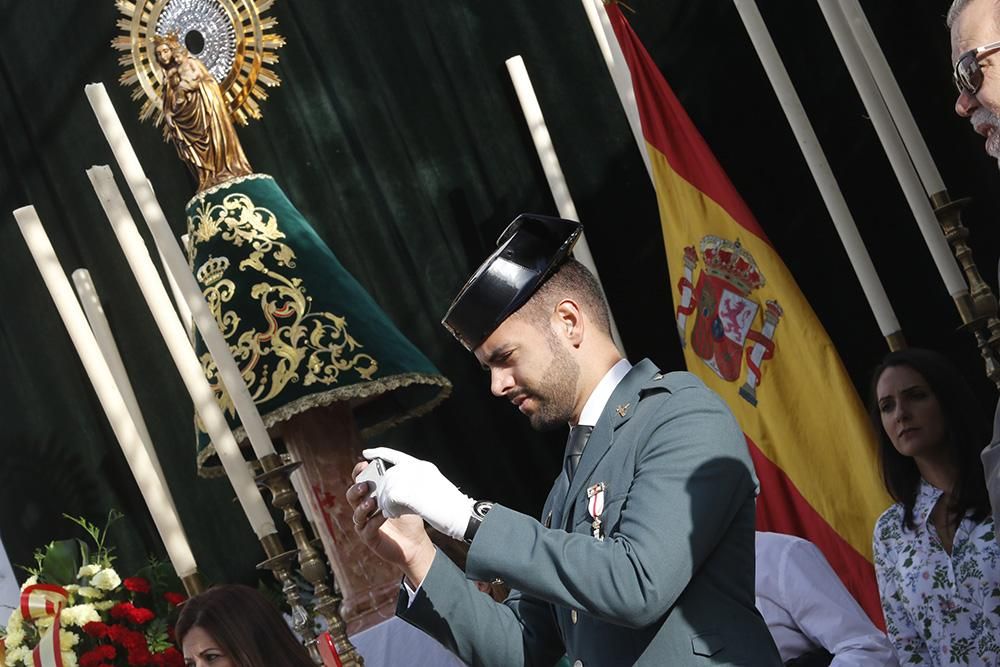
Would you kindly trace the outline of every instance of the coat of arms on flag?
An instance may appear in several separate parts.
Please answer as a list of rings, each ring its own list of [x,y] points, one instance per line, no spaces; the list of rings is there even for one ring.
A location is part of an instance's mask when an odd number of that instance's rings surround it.
[[[753,293],[767,282],[753,257],[740,243],[712,235],[705,235],[700,242],[701,256],[705,265],[695,285],[692,281],[699,255],[692,245],[684,249],[684,272],[678,284],[680,299],[676,317],[682,345],[686,346],[689,340],[693,351],[720,377],[730,382],[738,380],[742,373],[745,348],[748,371],[746,381],[739,391],[740,396],[753,405],[757,404],[756,388],[761,384],[761,363],[774,355],[774,331],[783,312],[775,300],[765,301],[760,331],[752,329],[762,305],[753,298]],[[688,316],[694,313],[695,319],[689,335],[687,331]]]

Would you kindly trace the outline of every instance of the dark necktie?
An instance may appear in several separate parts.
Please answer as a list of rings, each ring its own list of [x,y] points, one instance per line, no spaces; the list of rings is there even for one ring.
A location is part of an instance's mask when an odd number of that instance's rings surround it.
[[[593,429],[593,426],[579,425],[571,428],[568,436],[567,445],[565,467],[568,479],[571,482],[575,473],[584,449]]]

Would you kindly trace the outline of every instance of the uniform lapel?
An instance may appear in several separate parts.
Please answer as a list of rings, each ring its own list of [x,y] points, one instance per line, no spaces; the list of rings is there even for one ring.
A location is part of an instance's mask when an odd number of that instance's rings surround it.
[[[650,361],[643,360],[632,368],[616,387],[608,401],[587,443],[559,514],[560,523],[553,522],[553,526],[563,525],[563,519],[571,514],[571,508],[586,486],[591,474],[610,449],[614,440],[615,431],[631,417],[638,400],[640,387],[659,370]],[[565,483],[566,476],[564,472],[558,483]]]
[[[542,521],[546,528],[557,528],[561,527],[565,508],[564,500],[568,486],[567,476],[564,469],[558,477],[555,483],[543,510]],[[548,518],[551,511],[551,519]]]

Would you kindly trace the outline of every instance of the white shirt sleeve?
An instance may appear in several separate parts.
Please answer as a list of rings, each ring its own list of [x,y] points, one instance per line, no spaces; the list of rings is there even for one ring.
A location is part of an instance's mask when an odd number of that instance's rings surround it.
[[[416,588],[411,588],[407,582],[406,578],[404,576],[401,581],[401,587],[404,589],[408,596],[407,609],[411,607],[421,587],[422,583],[417,585]],[[434,558],[436,559],[438,554],[438,550],[435,546],[435,554]],[[433,565],[433,559],[432,561],[432,567]]]
[[[803,635],[816,645],[821,646],[834,655],[832,667],[879,667],[898,664],[892,646],[887,638],[871,621],[857,602],[850,594],[817,547],[808,541],[795,538],[783,548],[777,562],[769,565],[779,567],[779,596],[782,603],[796,623]]]
[[[404,576],[401,585],[407,594],[408,598],[407,607],[408,609],[412,605],[416,596],[420,589],[419,585],[416,589],[411,589]]]

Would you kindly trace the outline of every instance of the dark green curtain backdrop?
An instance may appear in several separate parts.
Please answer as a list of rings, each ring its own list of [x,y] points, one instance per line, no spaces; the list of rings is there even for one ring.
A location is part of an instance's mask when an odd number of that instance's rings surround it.
[[[516,212],[556,214],[503,63],[511,54],[524,56],[631,358],[649,356],[668,369],[681,365],[655,199],[579,1],[532,2],[280,0],[272,11],[286,40],[277,69],[284,82],[264,105],[264,120],[240,131],[251,165],[274,176],[332,249],[403,331],[455,384],[454,394],[440,408],[377,439],[433,460],[466,491],[535,514],[558,468],[564,433],[535,434],[511,407],[489,396],[487,375],[437,324],[454,293]],[[109,46],[118,16],[111,0],[5,0],[0,72],[0,245],[4,253],[0,283],[0,420],[0,532],[14,562],[27,563],[33,546],[71,532],[62,512],[98,519],[113,505],[129,514],[115,535],[123,560],[132,565],[161,548],[122,456],[9,212],[28,203],[35,204],[67,273],[83,265],[93,273],[201,568],[211,580],[248,578],[261,553],[223,481],[196,480],[190,404],[83,170],[114,161],[82,92],[85,83],[103,80],[178,236],[194,183],[157,130],[136,120],[137,107],[118,83],[117,55]],[[803,161],[731,3],[636,0],[630,19],[813,304],[861,391],[885,348]],[[848,198],[911,344],[941,348],[966,370],[986,405],[994,399],[969,336],[954,331],[959,323],[815,4],[761,0],[761,6]],[[993,285],[997,254],[997,170],[965,122],[953,116],[944,15],[948,2],[863,3],[953,194],[976,196],[967,218],[980,266]]]

